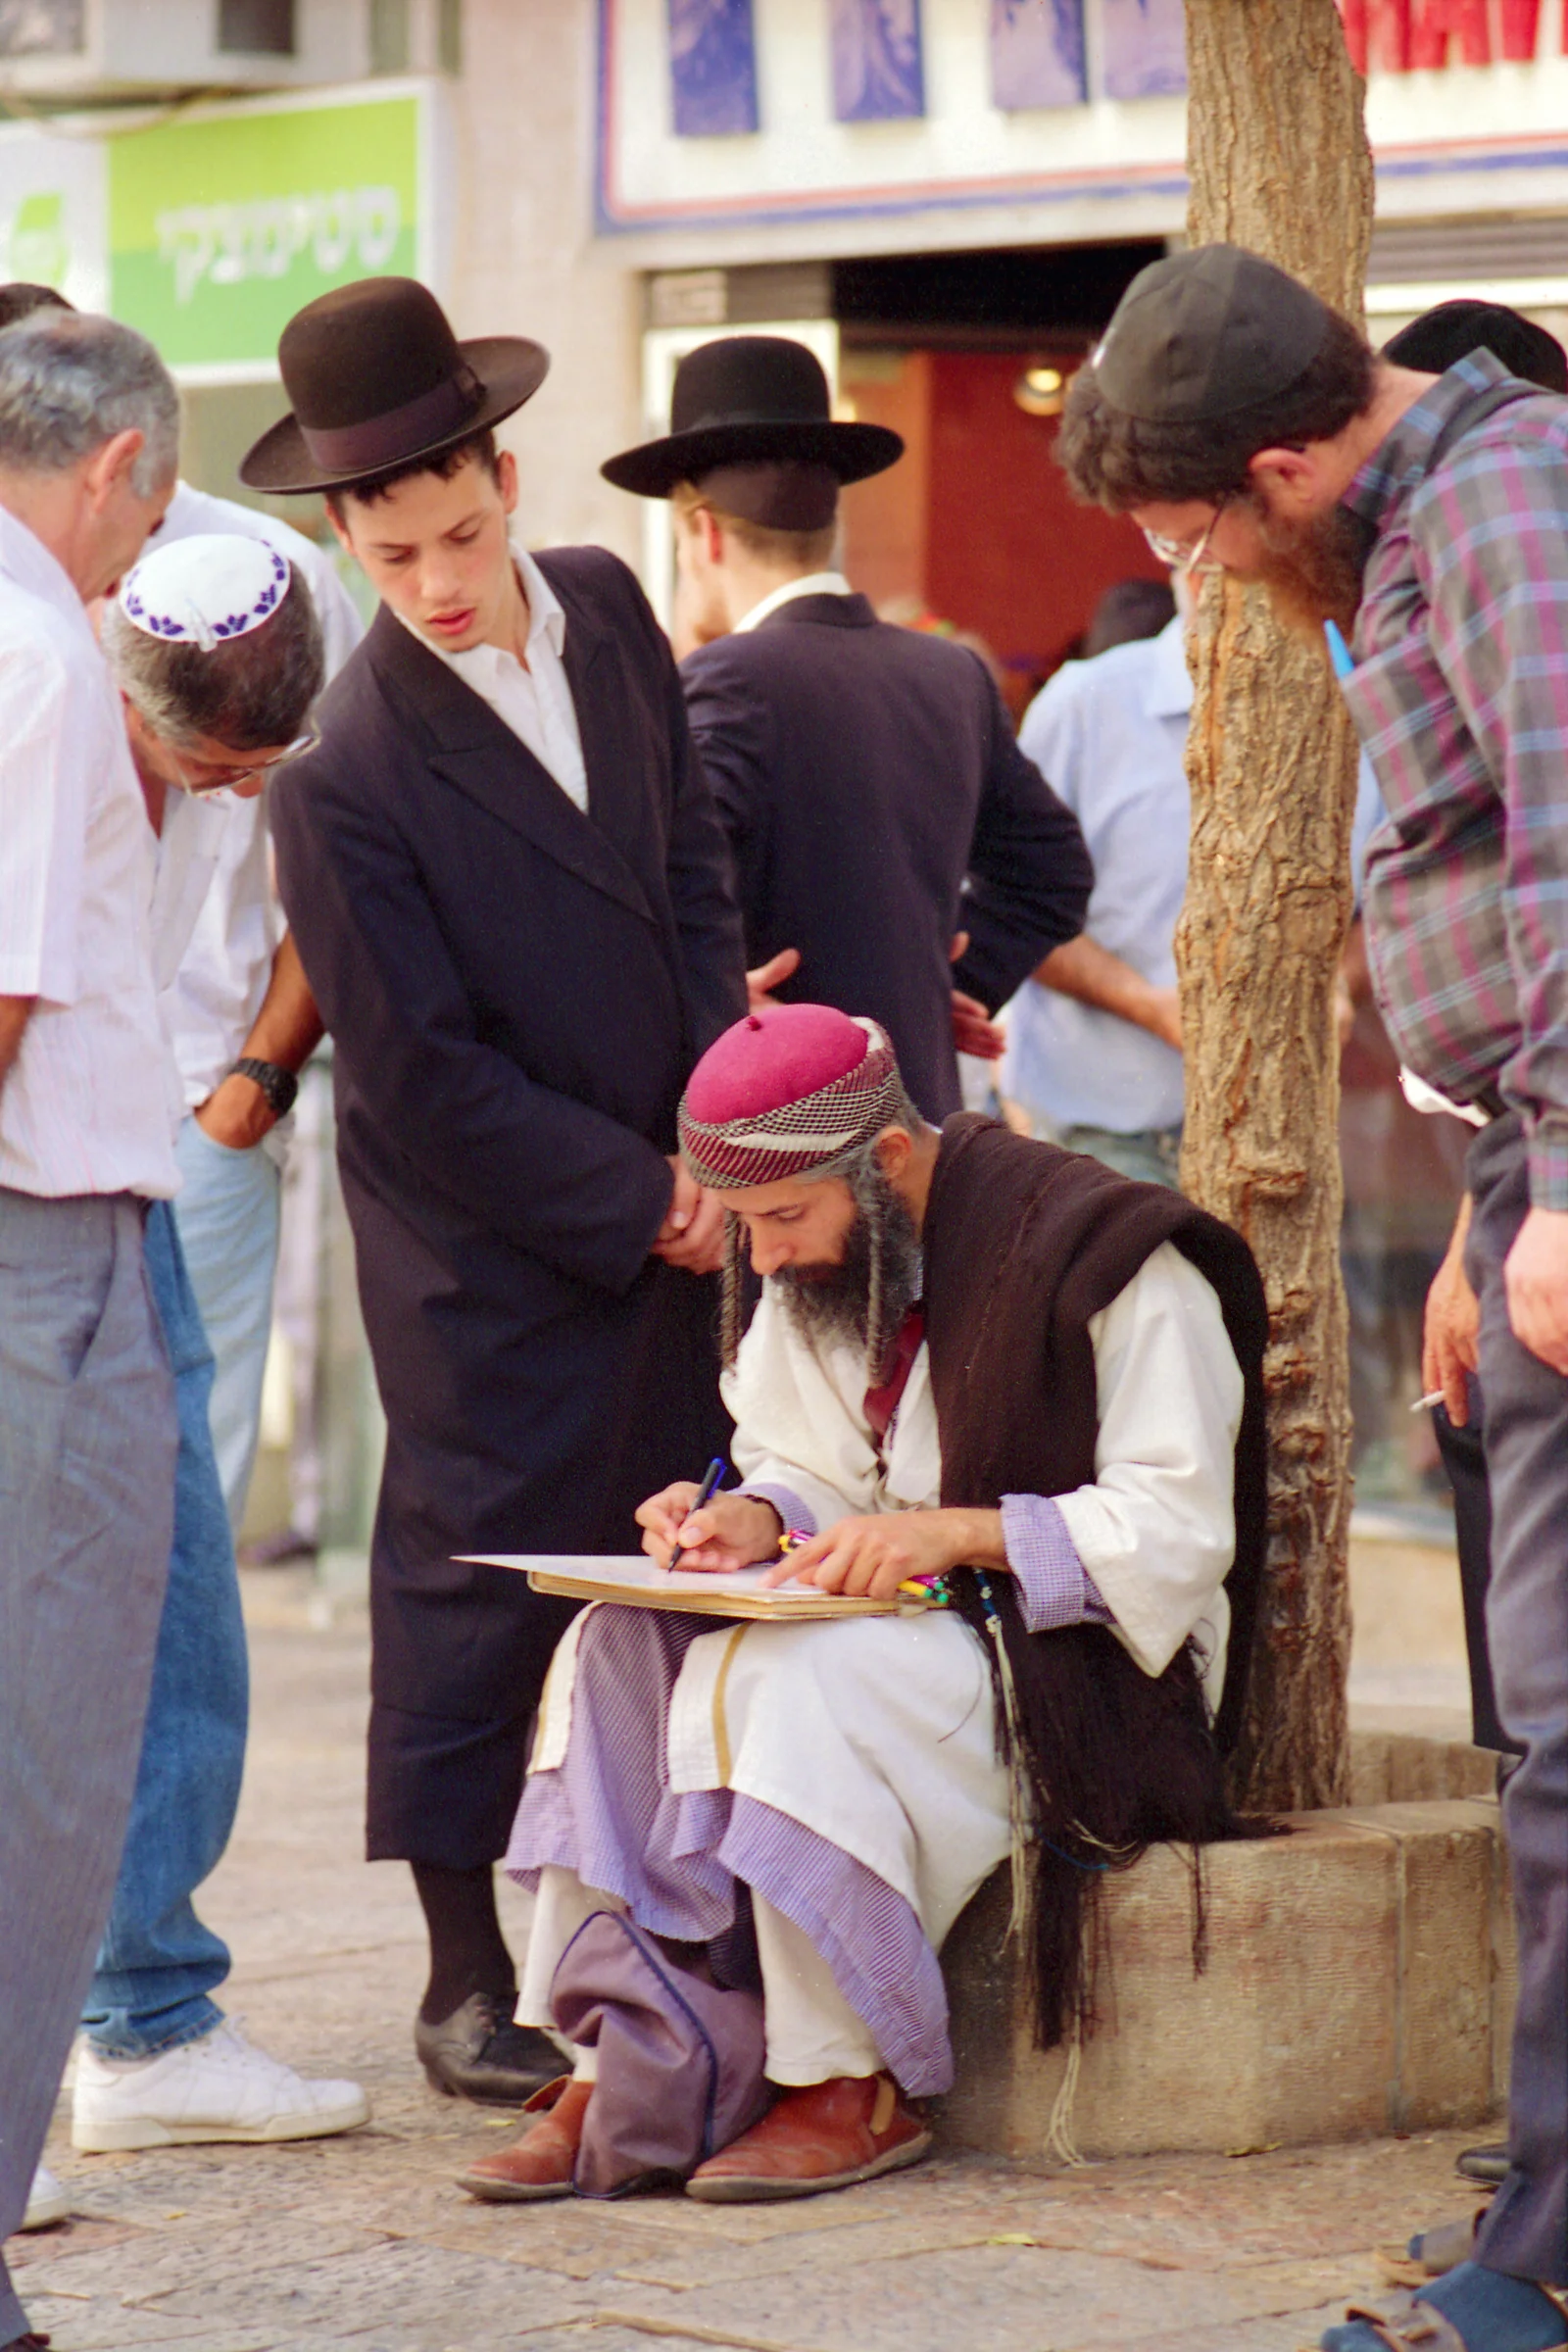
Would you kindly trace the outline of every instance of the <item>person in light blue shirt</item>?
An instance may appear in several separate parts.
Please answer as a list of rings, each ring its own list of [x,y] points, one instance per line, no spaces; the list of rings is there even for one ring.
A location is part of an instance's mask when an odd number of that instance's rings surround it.
[[[1078,817],[1093,858],[1096,878],[1083,936],[1052,952],[1012,1001],[1003,1080],[1004,1097],[1026,1112],[1035,1135],[1100,1157],[1126,1175],[1175,1186],[1184,1099],[1173,936],[1186,888],[1190,805],[1183,761],[1192,702],[1181,616],[1152,637],[1119,645],[1091,660],[1066,664],[1052,677],[1025,714],[1019,744]]]

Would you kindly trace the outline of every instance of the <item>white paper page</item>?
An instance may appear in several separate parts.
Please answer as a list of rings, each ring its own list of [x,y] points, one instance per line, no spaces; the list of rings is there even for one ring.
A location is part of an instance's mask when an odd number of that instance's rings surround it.
[[[463,1555],[482,1563],[554,1575],[568,1575],[586,1587],[595,1585],[645,1590],[653,1593],[759,1594],[769,1568],[766,1563],[732,1572],[714,1573],[678,1569],[668,1572],[643,1554],[622,1556],[522,1555]],[[778,1589],[781,1593],[804,1597],[815,1589],[790,1584]]]

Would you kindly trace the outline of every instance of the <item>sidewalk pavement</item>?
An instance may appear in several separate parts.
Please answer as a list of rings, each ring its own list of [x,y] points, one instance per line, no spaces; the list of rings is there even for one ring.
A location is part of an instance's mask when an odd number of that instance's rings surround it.
[[[76,2200],[70,2224],[6,2247],[33,2321],[65,2352],[687,2352],[713,2345],[761,2352],[1297,2352],[1351,2301],[1383,2294],[1375,2249],[1468,2208],[1451,2158],[1475,2132],[1209,2158],[1146,2159],[1045,2172],[962,2157],[800,2205],[712,2209],[670,2194],[608,2204],[480,2208],[453,2184],[466,2155],[499,2144],[515,2121],[431,2094],[413,2062],[410,2025],[421,1983],[419,1920],[406,1871],[360,1862],[367,1642],[357,1609],[313,1629],[299,1585],[251,1575],[256,1722],[238,1833],[201,1906],[237,1954],[228,2004],[262,2044],[309,2072],[359,2078],[372,2095],[372,2125],[345,2138],[273,2147],[203,2147],[124,2156],[74,2157],[65,2099],[47,2158]]]

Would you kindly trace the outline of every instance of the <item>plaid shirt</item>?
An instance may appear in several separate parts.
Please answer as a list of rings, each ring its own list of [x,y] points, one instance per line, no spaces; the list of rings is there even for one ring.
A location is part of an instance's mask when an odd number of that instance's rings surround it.
[[[1462,1103],[1494,1089],[1525,1115],[1534,1203],[1568,1210],[1568,400],[1542,393],[1523,395],[1467,429],[1455,422],[1507,373],[1480,352],[1449,369],[1396,423],[1348,490],[1343,504],[1375,530],[1345,692],[1390,814],[1369,845],[1363,904],[1376,995],[1401,1057],[1431,1084]]]

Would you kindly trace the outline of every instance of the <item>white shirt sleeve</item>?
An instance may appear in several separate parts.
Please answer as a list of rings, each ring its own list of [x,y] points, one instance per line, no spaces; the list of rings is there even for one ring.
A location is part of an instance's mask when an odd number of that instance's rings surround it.
[[[73,735],[69,707],[70,683],[65,665],[43,644],[12,641],[0,655],[0,994],[42,999],[64,1006],[75,1003],[78,992],[77,949],[87,829],[87,780],[81,760],[67,757]]]
[[[1171,1243],[1156,1248],[1131,1284],[1088,1325],[1096,1358],[1099,1432],[1095,1483],[1055,1498],[1079,1557],[1111,1612],[1134,1657],[1150,1674],[1161,1673],[1186,1639],[1206,1625],[1217,1641],[1229,1627],[1221,1587],[1234,1559],[1234,1466],[1245,1386],[1212,1287]]]

